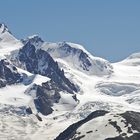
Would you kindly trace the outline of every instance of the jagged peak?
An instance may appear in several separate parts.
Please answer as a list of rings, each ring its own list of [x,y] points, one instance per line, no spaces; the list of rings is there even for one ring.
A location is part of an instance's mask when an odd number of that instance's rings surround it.
[[[38,48],[39,47],[44,43],[44,42],[40,36],[35,34],[35,35],[30,36],[25,39],[23,39],[21,40],[24,45],[28,43],[32,44],[33,45]]]
[[[63,42],[55,42],[57,43],[49,42],[45,42],[43,45],[43,47],[45,50],[50,49],[48,50],[53,49],[54,50],[55,49],[66,48],[70,48],[78,51],[82,51],[88,54],[89,56],[90,54],[82,45],[78,44],[65,41],[61,41]]]
[[[43,40],[39,35],[36,34],[29,36],[25,39],[22,40],[29,40],[27,41],[31,40],[29,41],[34,41],[38,42],[36,41],[45,42]]]
[[[56,43],[60,46],[68,45],[69,44],[65,41],[60,42]]]
[[[37,34],[35,34],[33,35],[26,37],[30,39],[35,38],[40,36]]]
[[[33,35],[29,36],[26,38],[31,40],[32,39],[41,39],[43,41],[41,37],[37,34],[35,34]]]
[[[1,34],[6,32],[10,32],[8,33],[12,34],[9,30],[7,25],[4,23],[0,23],[0,32]]]
[[[72,48],[79,49],[85,51],[86,51],[84,47],[82,45],[74,43],[63,41],[64,42],[59,42],[57,43],[59,47],[64,46],[68,46]]]

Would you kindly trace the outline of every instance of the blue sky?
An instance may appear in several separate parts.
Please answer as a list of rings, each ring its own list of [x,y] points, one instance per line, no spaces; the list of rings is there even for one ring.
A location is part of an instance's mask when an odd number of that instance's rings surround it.
[[[44,40],[49,41],[55,42],[60,41],[68,41],[78,43],[84,45],[86,49],[94,55],[102,57],[110,61],[115,62],[123,59],[129,55],[134,52],[140,52],[140,0],[21,0],[1,0],[0,5],[0,22],[5,22],[14,35],[18,38],[24,38],[30,35],[35,34],[39,34]]]

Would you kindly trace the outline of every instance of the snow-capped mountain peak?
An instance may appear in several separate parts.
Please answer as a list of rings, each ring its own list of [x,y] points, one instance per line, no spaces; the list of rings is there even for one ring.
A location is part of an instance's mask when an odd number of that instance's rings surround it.
[[[11,35],[11,33],[8,28],[7,25],[3,24],[5,23],[0,23],[0,34],[2,34],[6,32],[9,32]]]
[[[35,34],[33,35],[26,37],[29,39],[40,38],[38,34]]]
[[[0,52],[0,56],[4,56],[5,55],[10,54],[11,51],[18,49],[23,46],[22,42],[14,37],[14,36],[10,31],[8,27],[4,24],[2,24],[4,23],[0,24],[0,50],[1,48]]]
[[[65,62],[68,66],[69,66],[74,69],[81,71],[89,75],[94,75],[92,74],[99,75],[105,75],[110,74],[113,72],[113,68],[109,62],[103,59],[96,57],[92,56],[89,52],[85,50],[83,46],[77,44],[66,42],[60,42],[58,43],[45,43],[42,45],[42,49],[43,49],[49,53],[52,57],[56,59],[56,61],[58,61],[60,65],[66,65],[61,63]]]
[[[40,48],[44,42],[40,36],[36,35],[31,35],[33,36],[30,36],[25,39],[23,39],[21,40],[24,45],[28,43],[29,42],[37,48]]]

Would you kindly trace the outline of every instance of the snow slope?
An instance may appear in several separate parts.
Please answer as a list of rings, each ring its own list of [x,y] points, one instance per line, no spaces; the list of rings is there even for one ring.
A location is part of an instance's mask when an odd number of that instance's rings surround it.
[[[130,66],[139,66],[140,64],[140,53],[135,53],[129,56],[129,57],[124,60],[119,63],[121,64],[127,65]]]
[[[70,126],[57,137],[56,140],[63,140],[61,139],[70,140],[78,140],[76,139],[91,140],[95,139],[98,140],[138,140],[140,135],[139,130],[140,132],[139,127],[140,123],[139,122],[140,113],[131,111],[128,111],[124,113],[120,113],[116,114],[114,113],[110,113],[106,111],[100,110],[92,112],[89,116],[88,116],[84,119],[75,123]]]
[[[65,65],[65,62],[70,67],[85,73],[89,75],[107,75],[112,73],[113,72],[113,68],[109,62],[108,61],[101,58],[96,57],[92,56],[89,52],[84,49],[84,47],[78,44],[71,43],[67,42],[61,42],[57,43],[45,43],[40,47],[43,49],[47,51],[54,59],[60,63],[60,65]]]
[[[23,46],[23,45],[20,40],[16,39],[9,30],[7,26],[4,24],[0,24],[0,56],[4,56],[5,55],[10,54],[11,51],[18,49],[22,46]]]

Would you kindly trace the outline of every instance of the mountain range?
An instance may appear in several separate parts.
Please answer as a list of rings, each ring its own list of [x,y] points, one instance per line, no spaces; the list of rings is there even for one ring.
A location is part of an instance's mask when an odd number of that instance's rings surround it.
[[[120,62],[112,63],[102,58],[94,56],[90,53],[81,45],[64,41],[55,43],[51,42],[47,42],[37,35],[34,35],[20,40],[15,37],[6,25],[2,23],[0,26],[0,119],[0,139],[5,140],[32,140],[36,139],[45,140],[140,140],[140,58],[140,53],[136,53],[129,56]]]

